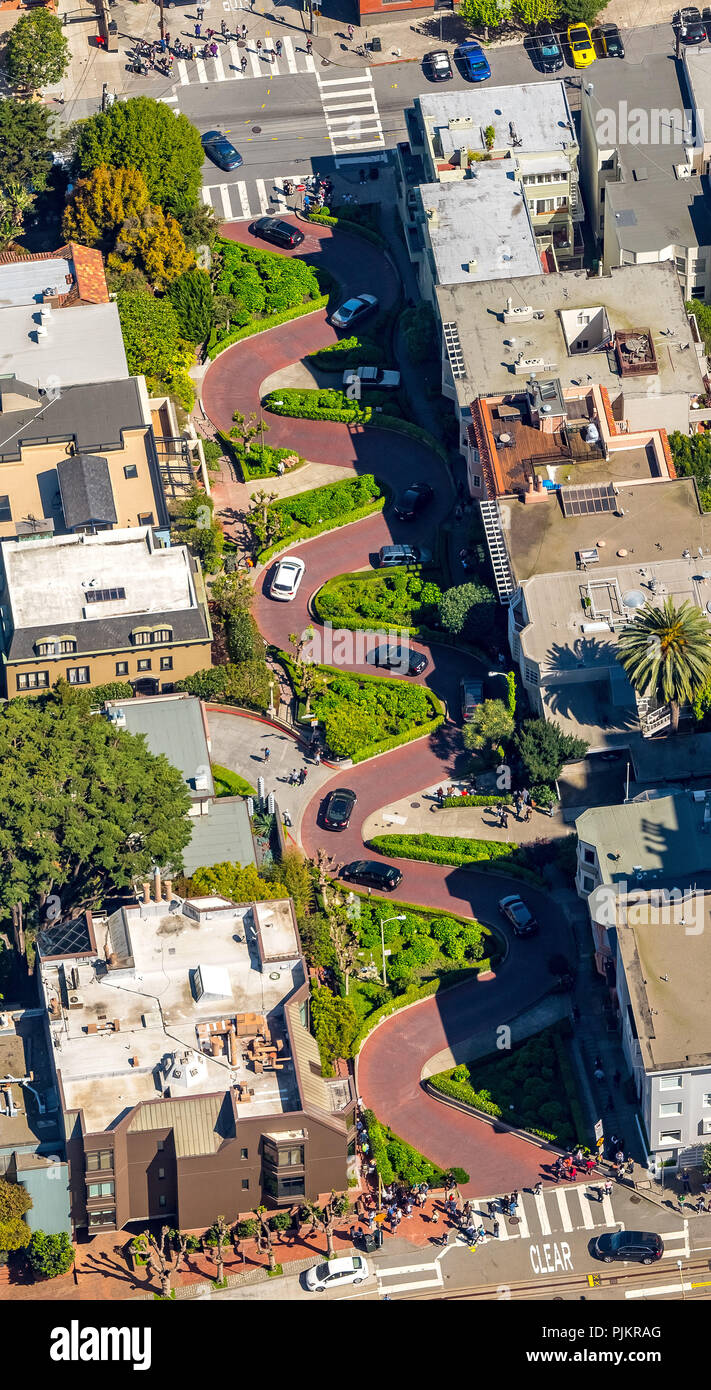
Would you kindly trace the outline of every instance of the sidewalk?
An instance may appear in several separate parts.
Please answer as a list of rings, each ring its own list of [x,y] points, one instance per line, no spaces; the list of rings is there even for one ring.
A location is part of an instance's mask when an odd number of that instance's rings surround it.
[[[508,829],[501,828],[496,817],[489,814],[487,806],[471,806],[438,809],[436,785],[382,808],[366,819],[363,828],[363,838],[368,839],[377,834],[390,833],[442,835],[473,839],[485,839],[503,843],[522,844],[530,843],[542,838],[548,839],[563,838],[571,832],[558,811],[552,818],[535,810],[529,823],[516,819],[515,808],[510,807]],[[491,794],[491,805],[496,806],[499,802],[495,789]],[[488,795],[485,789],[479,794]]]

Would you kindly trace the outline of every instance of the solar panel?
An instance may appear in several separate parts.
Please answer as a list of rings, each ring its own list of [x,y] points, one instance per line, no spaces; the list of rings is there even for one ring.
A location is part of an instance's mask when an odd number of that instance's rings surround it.
[[[85,591],[85,598],[87,603],[112,601],[116,600],[125,599],[126,595],[125,588],[120,587],[105,589],[89,589]]]
[[[569,517],[575,516],[592,515],[615,511],[617,506],[617,500],[612,483],[565,487],[561,489],[560,494],[564,516]]]

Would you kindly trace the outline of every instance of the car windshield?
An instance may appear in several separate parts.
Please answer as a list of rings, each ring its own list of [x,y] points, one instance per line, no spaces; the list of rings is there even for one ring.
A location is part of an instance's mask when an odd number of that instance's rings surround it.
[[[315,1267],[315,1277],[320,1283],[328,1277],[330,1272],[328,1263],[325,1262]]]
[[[542,49],[543,55],[547,57],[554,57],[558,55],[558,46],[553,42],[543,42]]]

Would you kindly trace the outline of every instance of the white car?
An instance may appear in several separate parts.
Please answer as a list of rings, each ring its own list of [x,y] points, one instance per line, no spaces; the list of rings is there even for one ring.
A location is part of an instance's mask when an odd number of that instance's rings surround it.
[[[353,384],[356,380],[360,382],[361,387],[396,388],[400,386],[400,372],[393,370],[387,370],[379,367],[361,366],[355,369],[344,371],[343,384],[347,387]]]
[[[358,1285],[369,1277],[370,1272],[366,1261],[361,1255],[355,1255],[324,1262],[310,1268],[306,1274],[306,1287],[311,1291],[323,1291],[329,1288],[350,1284]]]
[[[270,587],[270,596],[276,600],[287,601],[293,600],[299,588],[306,567],[302,560],[294,556],[284,556],[278,563]]]

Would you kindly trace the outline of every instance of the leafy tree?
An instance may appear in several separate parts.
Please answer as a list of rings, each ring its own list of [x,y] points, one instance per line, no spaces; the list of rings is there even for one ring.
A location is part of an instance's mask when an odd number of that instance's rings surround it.
[[[563,7],[562,0],[512,0],[512,7],[515,14],[522,24],[530,26],[532,30],[539,24],[544,22],[552,24],[558,19]]]
[[[33,1231],[27,1250],[27,1255],[30,1265],[34,1272],[52,1279],[68,1272],[75,1260],[75,1251],[67,1232],[48,1234],[41,1231]]]
[[[307,960],[313,967],[328,968],[335,966],[335,955],[330,933],[328,920],[325,913],[312,913],[299,922],[302,946]]]
[[[679,476],[692,477],[696,479],[702,506],[705,511],[711,510],[711,435],[705,431],[691,436],[675,431],[669,437],[669,441],[675,468]],[[707,310],[708,320],[708,351],[711,351],[711,306],[702,306]]]
[[[8,249],[23,232],[25,216],[34,202],[33,194],[25,187],[14,180],[0,188],[0,249]]]
[[[36,102],[19,101],[13,98],[6,98],[0,104],[0,185],[4,188],[16,184],[36,193],[45,189],[52,165],[52,153],[53,143],[50,131],[50,117],[47,108]]]
[[[186,244],[194,251],[206,246],[210,251],[215,243],[219,230],[219,225],[213,207],[200,202],[195,205],[183,207],[176,198],[173,207],[174,212],[180,223]]]
[[[674,732],[678,728],[680,704],[692,700],[711,677],[711,627],[705,615],[690,600],[685,600],[677,607],[672,596],[667,596],[660,608],[647,603],[620,633],[617,650],[617,656],[639,696],[654,695],[660,703],[668,703],[671,711],[671,725]]]
[[[413,365],[419,365],[436,357],[438,350],[436,323],[433,311],[429,305],[423,304],[405,310],[400,319],[400,326],[403,333],[407,354]]]
[[[16,902],[34,906],[39,895],[57,891],[66,910],[76,905],[96,903],[109,889],[129,887],[136,875],[145,875],[155,865],[178,867],[191,834],[187,814],[191,800],[180,773],[164,758],[149,753],[142,739],[112,725],[105,719],[88,716],[84,699],[63,701],[53,695],[41,700],[15,698],[0,711],[0,758],[3,768],[3,813],[0,822],[0,905],[6,915]]]
[[[464,20],[475,27],[487,29],[500,27],[509,17],[511,12],[511,0],[460,0],[459,13]]]
[[[29,1244],[31,1236],[30,1228],[23,1219],[26,1213],[32,1206],[32,1201],[26,1190],[21,1184],[10,1182],[0,1176],[0,1251],[11,1251],[24,1248]]]
[[[335,1059],[351,1057],[358,1026],[357,1017],[352,999],[348,997],[336,998],[326,986],[320,986],[313,989],[311,1010],[313,1031],[319,1046],[324,1075],[333,1075]]]
[[[516,736],[516,748],[529,780],[534,783],[542,782],[553,783],[559,777],[564,762],[584,757],[589,745],[583,740],[564,733],[558,724],[541,718],[526,721]]]
[[[100,165],[138,169],[143,175],[148,188],[150,201],[170,210],[182,199],[185,207],[196,205],[204,154],[199,133],[186,116],[174,112],[164,103],[142,96],[112,104],[108,109],[89,118],[81,127],[77,143],[76,158],[80,175],[87,175]]]
[[[453,634],[468,637],[480,637],[487,632],[493,622],[496,605],[492,591],[483,585],[470,582],[447,590],[443,595],[439,604],[439,617],[444,627]]]
[[[222,574],[216,577],[211,583],[210,594],[211,603],[222,619],[226,619],[249,612],[253,597],[253,591],[247,574],[243,571],[236,571],[229,574]]]
[[[193,254],[187,249],[177,220],[157,205],[149,205],[140,212],[126,219],[122,225],[113,250],[108,257],[107,264],[110,269],[119,272],[134,268],[141,270],[155,289],[163,290],[192,265]]]
[[[130,168],[110,168],[100,164],[87,177],[78,181],[72,200],[66,208],[63,219],[63,233],[66,238],[91,246],[113,247],[117,232],[127,218],[132,218],[142,213],[149,205],[148,188],[142,174],[138,170]]]
[[[307,913],[311,911],[314,901],[314,879],[310,863],[298,849],[290,848],[285,851],[281,860],[274,870],[289,896],[293,898],[298,913]]]
[[[486,700],[475,709],[471,719],[466,722],[463,731],[463,743],[469,751],[478,752],[484,749],[493,749],[510,737],[514,729],[514,717],[501,700]]]
[[[569,22],[579,21],[592,26],[607,4],[607,0],[563,0],[562,9],[565,20]]]
[[[269,703],[269,670],[264,659],[260,657],[246,662],[217,667],[198,672],[176,683],[176,689],[186,691],[208,701],[225,700],[254,709],[267,710]]]
[[[264,645],[256,623],[249,613],[238,613],[227,620],[226,627],[227,646],[231,661],[237,663],[253,659],[257,653],[259,643],[264,651]]]
[[[205,896],[216,894],[237,903],[244,903],[252,901],[265,901],[282,899],[288,895],[283,884],[279,882],[268,882],[260,876],[255,865],[249,864],[243,867],[236,863],[231,864],[225,862],[206,868],[197,869],[190,880],[190,895]]]
[[[208,337],[212,325],[213,293],[209,275],[203,270],[193,267],[180,274],[170,285],[168,295],[175,310],[183,337],[194,343],[201,343]]]
[[[195,395],[186,370],[194,360],[194,349],[181,336],[177,316],[168,298],[158,299],[137,291],[125,291],[118,294],[117,303],[130,375],[145,375],[150,392],[158,394],[164,391],[170,394],[187,389],[190,405]]]
[[[10,32],[5,51],[5,63],[9,81],[13,87],[33,91],[58,83],[66,72],[69,62],[68,44],[63,32],[61,20],[52,12],[43,8],[37,8],[20,18]]]

